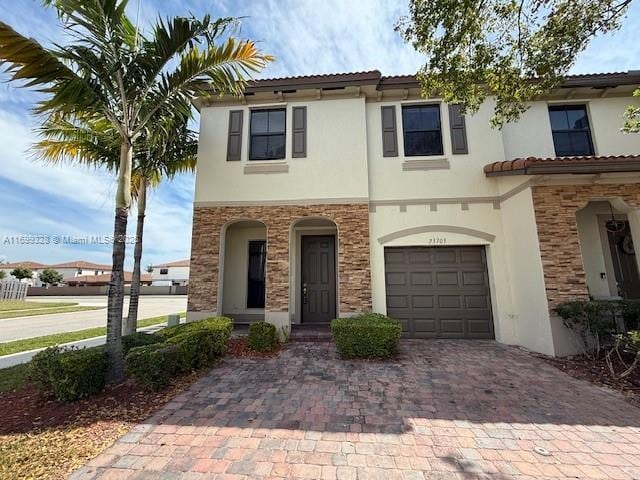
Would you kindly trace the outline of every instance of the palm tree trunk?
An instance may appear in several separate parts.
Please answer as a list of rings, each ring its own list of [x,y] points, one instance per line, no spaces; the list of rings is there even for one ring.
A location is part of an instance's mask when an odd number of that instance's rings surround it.
[[[128,315],[125,324],[125,335],[129,335],[135,333],[137,329],[137,323],[138,309],[140,290],[141,268],[142,245],[146,205],[147,184],[145,176],[141,176],[139,182],[139,189],[137,201],[137,207],[138,211],[136,235],[136,241],[134,251],[134,263],[131,286],[130,288],[129,307]]]
[[[124,265],[128,214],[131,203],[131,193],[130,189],[132,160],[132,144],[126,139],[122,142],[121,151],[120,166],[118,174],[118,187],[116,195],[116,203],[114,229],[114,239],[112,257],[112,270],[108,293],[107,327],[106,350],[109,356],[109,370],[108,379],[112,382],[118,382],[124,378],[124,362],[122,350],[122,325],[124,294]]]

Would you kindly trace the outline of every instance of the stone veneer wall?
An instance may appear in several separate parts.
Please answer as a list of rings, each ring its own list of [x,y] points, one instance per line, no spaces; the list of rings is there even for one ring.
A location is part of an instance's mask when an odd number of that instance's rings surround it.
[[[576,212],[587,205],[588,201],[605,200],[620,198],[634,208],[640,207],[640,184],[604,184],[537,186],[532,187],[532,193],[547,295],[550,310],[563,301],[588,298],[588,291],[580,247],[577,224]]]
[[[338,230],[338,253],[339,313],[358,312],[371,309],[371,280],[369,252],[369,219],[368,204],[321,204],[317,205],[247,206],[195,206],[194,211],[188,306],[189,312],[216,311],[217,305],[220,241],[220,236],[224,225],[235,220],[256,220],[265,224],[267,232],[266,289],[265,310],[271,312],[287,312],[289,308],[289,247],[291,227],[295,221],[308,217],[325,217],[335,222]]]

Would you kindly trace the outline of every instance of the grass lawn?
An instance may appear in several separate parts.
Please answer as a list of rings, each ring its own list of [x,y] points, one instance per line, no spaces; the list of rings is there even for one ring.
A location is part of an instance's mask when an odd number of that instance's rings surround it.
[[[0,356],[61,344],[106,335],[106,326],[104,327],[98,327],[76,331],[60,333],[2,343],[0,343]],[[167,316],[159,316],[150,318],[144,319],[138,321],[138,328],[159,324],[167,321]],[[185,316],[185,312],[181,312],[181,317]]]
[[[26,317],[42,315],[65,313],[94,310],[105,308],[106,307],[90,306],[64,306],[62,307],[57,307],[38,309],[32,308],[25,310],[18,310],[0,311],[0,319]]]
[[[3,369],[0,369],[0,393],[15,390],[21,387],[26,383],[28,370],[28,364],[21,364],[15,366]]]
[[[9,300],[2,300],[0,303],[0,312],[10,311],[15,310],[21,310],[36,309],[58,307],[64,307],[75,306],[79,303],[69,302],[41,302]]]

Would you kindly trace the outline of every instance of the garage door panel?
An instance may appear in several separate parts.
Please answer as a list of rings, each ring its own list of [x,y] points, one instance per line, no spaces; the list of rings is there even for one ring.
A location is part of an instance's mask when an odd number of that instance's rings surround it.
[[[468,309],[489,309],[488,298],[486,295],[465,295],[464,297],[465,303],[465,307]]]
[[[409,300],[408,296],[404,295],[387,295],[387,307],[396,309],[401,308],[409,308]]]
[[[406,258],[407,262],[413,265],[420,264],[432,264],[431,256],[432,257],[431,253],[421,250],[408,250]]]
[[[407,275],[406,273],[399,273],[389,272],[386,276],[386,284],[389,286],[408,286]]]
[[[466,247],[385,247],[386,288],[387,292],[387,312],[389,316],[399,319],[403,326],[403,336],[415,338],[494,338],[494,332],[489,293],[489,287],[484,247],[470,246]]]
[[[458,295],[438,295],[438,307],[442,309],[450,309],[452,308],[457,309],[461,309],[461,297]]]
[[[458,272],[436,272],[436,285],[439,286],[454,286],[452,285],[459,286],[459,277]]]
[[[406,255],[404,251],[390,251],[385,253],[385,261],[387,265],[405,264],[406,260],[405,259]]]
[[[453,334],[464,334],[464,322],[462,318],[441,318],[440,321],[440,332],[442,335]]]
[[[431,295],[411,295],[411,305],[414,310],[423,309],[432,309],[434,306],[434,297]]]
[[[434,250],[434,256],[433,254],[434,262],[436,265],[442,264],[454,264],[458,263],[458,252],[454,249],[443,247],[438,248],[440,249]]]
[[[462,283],[464,286],[471,285],[486,285],[486,278],[484,272],[468,272],[462,271]]]

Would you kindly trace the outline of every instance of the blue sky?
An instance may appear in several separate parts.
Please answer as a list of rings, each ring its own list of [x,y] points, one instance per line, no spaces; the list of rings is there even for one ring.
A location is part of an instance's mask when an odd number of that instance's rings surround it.
[[[140,22],[147,25],[158,16],[185,14],[244,17],[240,36],[257,40],[263,50],[276,56],[277,60],[261,76],[270,77],[378,69],[384,74],[414,73],[421,64],[421,58],[392,30],[396,21],[406,10],[407,1],[371,0],[225,0],[140,0]],[[30,92],[2,81],[0,91],[0,260],[14,261],[29,260],[51,263],[81,259],[110,264],[110,245],[19,245],[7,243],[7,238],[28,234],[68,236],[105,236],[112,234],[114,178],[105,172],[68,166],[53,167],[32,161],[28,151],[35,138],[32,130],[38,121],[29,112],[36,97]],[[189,257],[194,177],[185,175],[161,186],[151,194],[145,231],[143,264],[166,262]],[[640,69],[640,51],[635,47],[640,26],[640,2],[633,2],[622,30],[594,40],[575,65],[572,73],[589,73]],[[39,0],[3,1],[4,5],[0,18],[22,33],[46,43],[61,40],[55,13],[42,7]],[[136,18],[138,0],[131,0],[129,16]],[[129,232],[133,236],[136,218],[130,217]],[[126,265],[131,266],[130,251]],[[7,77],[0,73],[0,81]]]

